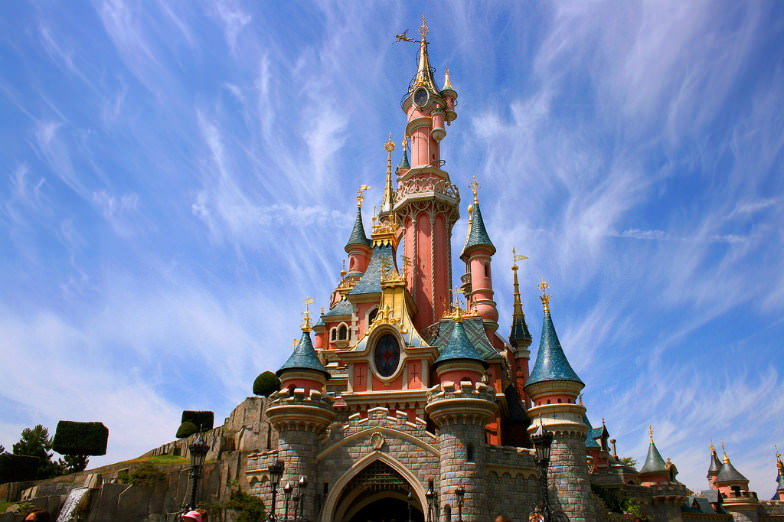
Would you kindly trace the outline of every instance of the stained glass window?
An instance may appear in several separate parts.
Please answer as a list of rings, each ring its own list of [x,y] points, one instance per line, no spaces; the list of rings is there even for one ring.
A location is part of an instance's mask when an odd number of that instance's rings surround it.
[[[384,334],[378,341],[375,348],[374,359],[377,372],[383,377],[390,377],[397,369],[400,358],[400,347],[395,336],[391,334]]]

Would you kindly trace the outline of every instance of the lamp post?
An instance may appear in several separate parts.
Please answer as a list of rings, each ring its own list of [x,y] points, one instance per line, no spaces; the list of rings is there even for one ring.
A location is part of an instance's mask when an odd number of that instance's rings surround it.
[[[288,510],[289,502],[292,492],[292,487],[290,482],[287,482],[283,488],[284,492],[285,501],[284,516],[284,522],[288,522]]]
[[[458,486],[458,488],[454,491],[457,497],[458,511],[458,522],[463,522],[462,513],[465,491],[462,486]]]
[[[427,522],[432,522],[432,516],[435,498],[435,493],[433,489],[432,482],[428,488],[425,494],[427,501],[428,507],[428,511]]]
[[[534,446],[536,455],[536,464],[539,469],[543,501],[543,508],[544,512],[542,515],[544,522],[550,522],[552,519],[548,491],[547,472],[549,464],[551,447],[553,439],[553,433],[546,430],[540,421],[540,425],[535,433],[530,437]]]
[[[273,464],[269,465],[268,470],[270,477],[270,482],[272,497],[271,509],[269,513],[268,519],[272,521],[276,519],[275,517],[276,499],[277,489],[283,473],[284,467],[283,461],[277,460]]]
[[[191,465],[191,478],[192,484],[190,503],[190,510],[196,509],[198,481],[201,475],[205,458],[209,448],[208,444],[204,440],[200,430],[197,437],[189,446]]]
[[[295,512],[295,518],[299,520],[304,519],[304,505],[305,489],[307,486],[307,480],[305,476],[300,476],[297,484],[299,495],[298,493],[299,500],[298,502],[299,516],[297,517]]]

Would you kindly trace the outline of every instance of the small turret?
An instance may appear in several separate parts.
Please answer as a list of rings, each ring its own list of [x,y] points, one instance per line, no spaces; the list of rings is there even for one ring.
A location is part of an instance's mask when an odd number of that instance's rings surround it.
[[[407,150],[408,148],[408,141],[409,137],[406,135],[404,138],[402,143],[403,147],[403,153],[401,157],[400,161],[396,169],[396,172],[398,176],[404,175],[411,167],[409,162]]]
[[[529,365],[530,353],[529,348],[532,342],[532,338],[526,322],[523,310],[519,287],[517,271],[518,269],[517,262],[526,259],[526,256],[516,254],[514,247],[513,250],[513,267],[514,303],[512,323],[509,339],[510,345],[512,346],[513,360],[511,361],[514,377],[515,387],[519,397],[524,400],[527,406],[528,401],[524,393],[524,387],[529,375]]]
[[[366,269],[371,256],[370,241],[366,236],[363,224],[361,209],[365,191],[372,188],[366,185],[362,185],[357,193],[357,213],[354,225],[348,241],[345,247],[345,251],[349,254],[349,268],[348,275],[351,276],[361,275]]]
[[[749,480],[738,471],[732,464],[727,454],[722,440],[723,461],[715,480],[715,486],[728,496],[743,491],[748,491],[748,486]]]
[[[711,453],[709,469],[707,475],[710,487],[713,488],[717,476],[721,467],[721,463],[717,455],[715,446],[714,446],[711,441],[710,446]]]
[[[654,442],[652,426],[649,425],[649,435],[650,439],[647,457],[639,475],[642,486],[650,486],[669,483],[669,471],[665,462],[657,448]]]
[[[492,257],[496,250],[486,231],[478,201],[478,190],[479,186],[475,178],[471,185],[474,196],[474,201],[471,213],[470,228],[460,257],[466,264],[466,273],[470,278],[471,284],[470,301],[477,312],[485,321],[488,337],[492,339],[496,338],[494,334],[498,327],[498,312],[493,297],[494,293],[492,287],[491,264]]]
[[[281,389],[293,390],[299,388],[304,389],[306,394],[313,390],[322,391],[325,384],[330,376],[320,361],[313,346],[310,336],[311,327],[308,308],[306,308],[305,316],[302,327],[302,335],[293,352],[281,368],[276,372],[281,380]],[[309,304],[313,300],[309,298],[305,302]]]
[[[462,381],[469,381],[473,384],[480,381],[481,377],[488,365],[468,338],[464,328],[459,307],[453,317],[454,325],[450,338],[446,346],[440,352],[440,356],[433,362],[433,368],[436,372],[442,385],[449,381],[458,385]]]

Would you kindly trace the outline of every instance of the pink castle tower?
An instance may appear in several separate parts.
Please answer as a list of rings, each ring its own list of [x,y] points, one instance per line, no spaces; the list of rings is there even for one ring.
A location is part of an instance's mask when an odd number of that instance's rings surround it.
[[[434,80],[428,57],[427,27],[423,16],[417,72],[402,103],[402,108],[407,116],[406,134],[411,139],[411,164],[404,160],[397,170],[398,189],[394,197],[394,212],[402,226],[403,256],[412,264],[407,276],[407,285],[416,305],[414,325],[420,331],[437,322],[443,314],[449,302],[452,276],[451,257],[451,230],[459,215],[459,192],[451,182],[440,155],[440,143],[446,134],[444,126],[458,117],[454,109],[457,93],[452,89],[447,69],[444,87],[440,91]],[[402,35],[400,40],[415,41]]]

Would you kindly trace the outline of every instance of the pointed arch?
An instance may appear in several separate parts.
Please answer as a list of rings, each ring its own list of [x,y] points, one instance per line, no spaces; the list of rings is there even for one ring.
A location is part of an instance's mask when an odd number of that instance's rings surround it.
[[[398,460],[377,450],[370,453],[357,462],[340,477],[330,489],[322,511],[321,520],[334,520],[339,507],[339,502],[343,495],[344,489],[348,486],[352,479],[364,470],[371,464],[378,461],[383,462],[400,475],[409,485],[413,494],[421,507],[427,506],[427,501],[425,495],[425,489],[414,474]]]

